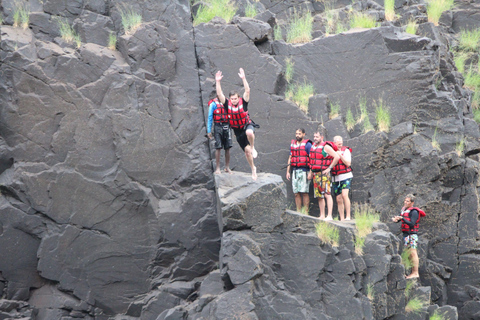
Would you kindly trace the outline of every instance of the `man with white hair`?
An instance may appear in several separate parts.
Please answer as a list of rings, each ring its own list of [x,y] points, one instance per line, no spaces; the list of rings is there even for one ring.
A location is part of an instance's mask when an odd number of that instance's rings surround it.
[[[345,220],[351,220],[351,205],[349,197],[349,192],[353,175],[351,167],[351,153],[352,149],[346,146],[343,146],[343,140],[341,136],[335,136],[333,140],[338,149],[337,153],[341,159],[338,162],[333,168],[331,172],[333,179],[333,185],[332,183],[333,192],[336,197],[338,210],[341,222],[344,220],[344,211],[346,214]]]

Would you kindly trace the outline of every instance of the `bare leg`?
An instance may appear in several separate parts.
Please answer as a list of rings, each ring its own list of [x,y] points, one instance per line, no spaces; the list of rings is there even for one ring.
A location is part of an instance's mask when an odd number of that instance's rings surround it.
[[[419,276],[419,270],[418,272],[419,264],[419,260],[418,256],[417,249],[414,249],[410,248],[410,256],[412,263],[412,271],[410,275],[406,277],[407,279],[420,277]]]
[[[305,210],[306,214],[308,214],[309,208],[309,194],[307,193],[302,193],[303,203],[304,208],[305,206]]]
[[[300,193],[296,193],[294,194],[295,196],[295,201],[297,212],[300,212],[302,207],[302,197]]]
[[[252,147],[248,145],[248,146],[245,147],[245,154],[247,161],[249,164],[251,168],[252,172],[252,179],[255,180],[257,179],[256,167],[254,165],[252,153]]]
[[[351,220],[351,203],[349,197],[349,189],[343,189],[341,195],[343,199],[343,201],[345,205],[346,216],[346,220]]]
[[[320,217],[318,218],[322,219],[325,219],[325,202],[324,198],[318,198],[318,202],[320,210]]]
[[[219,174],[221,173],[220,168],[220,159],[221,149],[216,149],[215,154],[216,161],[216,165],[215,174]]]
[[[340,221],[343,221],[344,219],[344,209],[345,209],[343,200],[342,195],[337,195],[336,200],[337,200],[338,214],[339,212]]]
[[[246,132],[247,138],[252,149],[252,154],[253,158],[257,158],[258,154],[256,150],[255,149],[254,144],[255,138],[254,131],[250,129],[249,128]]]
[[[326,220],[332,220],[333,202],[332,196],[330,195],[325,194],[325,196],[327,204],[328,214],[326,218]]]
[[[225,152],[225,171],[229,173],[230,174],[232,174],[232,172],[229,166],[230,158],[230,149],[226,149]]]

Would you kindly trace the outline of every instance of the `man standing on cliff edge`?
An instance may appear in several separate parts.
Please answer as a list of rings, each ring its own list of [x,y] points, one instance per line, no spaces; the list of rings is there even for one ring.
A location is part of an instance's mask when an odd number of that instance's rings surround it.
[[[254,165],[254,161],[253,159],[257,157],[257,151],[255,150],[254,143],[255,139],[254,128],[257,127],[254,122],[250,119],[248,111],[248,104],[250,96],[250,88],[246,79],[244,70],[240,67],[238,75],[242,79],[245,92],[242,99],[237,91],[230,91],[228,100],[224,95],[220,83],[223,77],[222,72],[218,71],[215,76],[216,84],[216,90],[218,98],[225,107],[227,111],[227,115],[230,125],[234,130],[238,144],[244,150],[247,161],[251,168],[253,181],[257,179],[256,167]]]

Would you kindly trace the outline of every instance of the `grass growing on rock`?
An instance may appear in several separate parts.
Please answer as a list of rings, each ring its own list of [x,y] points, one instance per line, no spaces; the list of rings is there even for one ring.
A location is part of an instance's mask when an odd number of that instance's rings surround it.
[[[280,41],[278,40],[283,40],[283,37],[281,27],[278,25],[277,24],[274,28],[274,40]]]
[[[237,9],[230,0],[205,0],[201,2],[205,4],[200,6],[194,18],[194,26],[195,26],[201,23],[206,23],[210,21],[215,17],[219,17],[223,19],[228,23],[230,23],[235,14]]]
[[[352,112],[350,108],[348,108],[346,113],[346,117],[345,124],[348,131],[352,131],[355,125],[355,120]]]
[[[355,252],[360,255],[364,254],[363,253],[363,248],[365,241],[366,237],[372,232],[374,223],[378,222],[380,219],[379,215],[376,213],[374,209],[367,204],[354,204],[353,208],[354,212],[356,232],[355,241]]]
[[[316,224],[316,233],[322,242],[327,243],[333,246],[338,246],[339,244],[339,231],[337,227],[330,223],[323,221],[322,221]]]
[[[393,21],[395,18],[395,1],[393,0],[386,0],[384,1],[385,19],[388,21]]]
[[[461,52],[454,54],[454,62],[456,67],[459,72],[463,74],[465,71],[465,62],[467,58],[467,54],[462,52]]]
[[[294,69],[294,63],[291,58],[286,58],[285,61],[286,66],[285,67],[285,80],[288,82],[286,83],[291,83],[292,79],[293,79]]]
[[[57,21],[62,39],[66,42],[71,44],[75,44],[78,49],[81,45],[81,41],[80,37],[74,29],[69,23],[67,19],[65,18],[58,18]]]
[[[480,27],[479,29],[475,29],[470,31],[464,29],[460,31],[459,36],[459,49],[462,51],[478,51],[480,42]]]
[[[330,105],[330,109],[329,118],[332,119],[333,119],[339,116],[340,114],[340,105],[337,103],[331,103]]]
[[[409,249],[406,249],[402,251],[401,256],[401,262],[404,267],[407,271],[412,268],[413,264],[410,257],[410,253]]]
[[[371,301],[373,301],[374,297],[374,285],[373,283],[369,283],[368,285],[367,283],[366,290],[366,294],[367,298]]]
[[[454,0],[428,0],[427,3],[427,13],[428,21],[433,23],[434,25],[438,26],[439,20],[443,12],[452,9],[454,6]]]
[[[383,99],[379,99],[379,101],[375,102],[376,108],[376,119],[378,131],[389,132],[391,124],[391,118],[390,113],[387,107],[383,102]]]
[[[419,313],[425,306],[425,302],[421,300],[421,299],[417,297],[412,297],[407,303],[405,307],[406,314],[407,313]]]
[[[301,110],[307,113],[308,109],[309,98],[314,95],[314,86],[306,82],[306,79],[303,83],[291,84],[287,87],[287,90],[285,94],[286,99],[290,100],[297,104]]]
[[[473,116],[475,121],[479,124],[480,124],[480,109],[474,109],[473,112]]]
[[[366,99],[367,98],[363,97],[359,99],[359,106],[360,112],[359,116],[357,120],[357,123],[362,123],[363,125],[363,132],[366,133],[370,131],[375,130],[374,129],[372,125],[368,116],[368,112]]]
[[[110,33],[109,35],[108,48],[111,50],[116,50],[117,37],[116,36],[114,33]]]
[[[286,36],[287,40],[286,43],[305,43],[311,41],[312,39],[313,17],[309,11],[304,12],[303,14],[299,12],[295,11],[290,18]]]
[[[257,15],[257,11],[255,5],[251,3],[248,3],[245,9],[245,16],[251,18],[255,17]]]
[[[441,148],[439,143],[436,137],[437,133],[438,127],[436,127],[434,133],[434,135],[432,137],[432,142],[431,142],[433,147],[439,151],[441,151]]]
[[[411,21],[410,19],[405,27],[405,32],[413,35],[417,35],[416,34],[418,27],[418,25],[416,21],[412,19]]]
[[[465,148],[465,142],[466,144],[465,138],[461,138],[456,144],[455,150],[458,156],[461,157]]]
[[[142,18],[141,14],[137,13],[133,8],[126,5],[119,7],[119,12],[121,16],[122,25],[125,33],[126,35],[130,35],[134,33],[140,26],[142,22]]]
[[[470,67],[468,71],[464,75],[464,86],[474,91],[479,87],[480,87],[480,75],[478,71],[478,65],[475,69],[471,64]]]
[[[23,1],[15,1],[14,4],[13,22],[13,27],[25,29],[27,29],[29,24],[30,11],[28,3]]]
[[[377,23],[375,18],[366,13],[360,12],[356,13],[355,13],[351,16],[350,25],[351,28],[373,28],[377,26]]]
[[[406,286],[404,292],[406,298],[408,298],[409,297],[411,293],[413,288],[415,288],[416,284],[417,284],[417,280],[415,279],[409,279],[408,281],[407,279]]]
[[[446,320],[444,316],[438,313],[437,310],[429,317],[429,320]]]

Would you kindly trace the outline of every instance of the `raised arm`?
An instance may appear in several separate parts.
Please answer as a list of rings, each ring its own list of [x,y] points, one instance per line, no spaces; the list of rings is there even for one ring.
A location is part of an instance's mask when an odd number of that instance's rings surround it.
[[[225,103],[226,99],[223,93],[220,83],[223,77],[222,72],[218,70],[215,76],[216,84],[216,91],[219,101],[223,104]]]
[[[244,91],[243,99],[244,101],[249,102],[250,92],[250,88],[248,83],[246,79],[245,73],[242,67],[241,69],[240,67],[238,75],[242,79],[245,92]]]

